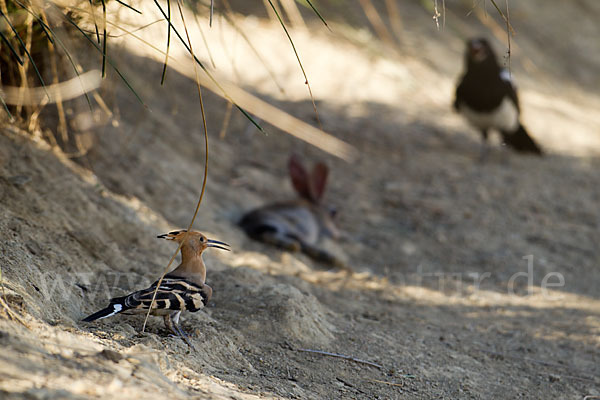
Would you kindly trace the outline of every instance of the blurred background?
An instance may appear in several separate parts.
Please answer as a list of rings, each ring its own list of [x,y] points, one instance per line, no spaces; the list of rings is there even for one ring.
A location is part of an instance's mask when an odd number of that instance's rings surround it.
[[[7,348],[0,391],[15,396],[107,397],[125,393],[133,398],[151,393],[178,398],[192,395],[291,398],[591,398],[600,397],[599,360],[600,306],[598,257],[600,184],[597,171],[600,148],[600,49],[597,0],[546,3],[541,1],[336,0],[312,2],[319,15],[305,1],[215,1],[212,15],[209,1],[171,2],[64,1],[26,2],[0,0],[1,21],[2,143],[0,147],[1,219],[4,297],[1,339]],[[156,234],[188,226],[200,194],[206,154],[198,82],[208,130],[208,181],[194,228],[235,247],[231,254],[207,254],[208,280],[215,291],[214,304],[182,322],[205,351],[186,355],[186,345],[166,335],[157,322],[140,336],[141,320],[129,316],[91,327],[77,321],[107,299],[151,281],[162,272],[174,248],[154,240]],[[302,254],[283,251],[249,239],[236,225],[245,212],[266,203],[295,198],[285,165],[292,152],[301,155],[309,165],[321,160],[331,168],[324,201],[338,210],[337,223],[345,237],[319,244],[346,262],[344,271],[323,265]],[[541,158],[512,153],[494,136],[488,159],[479,162],[480,134],[451,109],[457,82],[463,72],[466,39],[487,37],[519,88],[522,122],[547,154]],[[382,368],[299,352],[299,347],[342,353],[378,363]],[[126,359],[118,364],[99,355],[103,349],[114,349]],[[48,272],[62,279],[63,286],[47,285]],[[193,64],[187,44],[202,65]],[[127,273],[128,279],[105,278]]]

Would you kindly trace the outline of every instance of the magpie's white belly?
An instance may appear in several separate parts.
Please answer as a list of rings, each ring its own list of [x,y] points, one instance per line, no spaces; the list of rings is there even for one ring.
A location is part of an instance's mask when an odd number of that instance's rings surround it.
[[[519,113],[515,104],[507,96],[495,111],[486,113],[475,111],[471,109],[463,103],[458,107],[460,112],[474,127],[481,129],[488,129],[492,128],[507,132],[512,132],[516,131],[519,125]]]

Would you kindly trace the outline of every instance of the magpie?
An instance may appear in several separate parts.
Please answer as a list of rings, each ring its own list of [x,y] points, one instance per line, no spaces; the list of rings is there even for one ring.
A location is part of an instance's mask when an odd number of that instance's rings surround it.
[[[510,72],[500,66],[492,48],[487,40],[483,38],[476,38],[467,41],[465,60],[465,72],[457,86],[454,104],[454,109],[464,116],[468,122],[480,131],[483,139],[482,158],[484,158],[488,150],[487,143],[489,131],[494,130],[500,133],[504,144],[518,152],[542,155],[542,150],[528,133],[520,121],[520,108],[516,88],[511,79]]]

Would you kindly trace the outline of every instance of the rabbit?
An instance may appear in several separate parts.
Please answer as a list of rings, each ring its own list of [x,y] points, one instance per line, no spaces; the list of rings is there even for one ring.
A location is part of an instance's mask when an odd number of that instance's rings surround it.
[[[339,238],[341,234],[334,222],[336,214],[335,209],[326,207],[322,201],[329,171],[328,167],[322,162],[316,163],[310,175],[297,155],[292,155],[289,160],[288,165],[289,174],[294,188],[300,198],[284,202],[268,204],[245,214],[239,222],[240,227],[253,239],[274,245],[289,251],[301,251],[316,260],[339,267],[345,267],[345,263],[330,252],[317,246],[318,241],[324,237]]]

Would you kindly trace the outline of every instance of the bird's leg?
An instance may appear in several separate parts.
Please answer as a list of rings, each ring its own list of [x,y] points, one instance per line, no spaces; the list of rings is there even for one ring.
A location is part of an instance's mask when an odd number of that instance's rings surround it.
[[[486,129],[482,129],[481,131],[482,139],[482,143],[479,158],[479,162],[482,163],[487,159],[489,152],[488,134],[488,130]]]
[[[501,159],[500,157],[501,164],[505,165],[509,163],[509,156],[508,151],[506,151],[509,145],[508,146],[507,140],[510,140],[510,134],[501,131],[502,143],[502,147],[503,151],[500,153]]]
[[[189,336],[183,332],[179,326],[179,318],[181,314],[181,311],[177,311],[173,313],[172,312],[171,317],[173,324],[173,326],[178,336],[181,336],[186,338]]]
[[[172,318],[173,326],[178,336],[179,336],[185,341],[188,346],[194,350],[196,350],[194,346],[189,339],[189,336],[180,328],[179,323],[179,318],[181,314],[181,311],[176,311],[178,312],[173,313]]]
[[[196,351],[196,349],[195,347],[190,340],[188,335],[178,326],[180,325],[175,325],[175,328],[179,335],[182,339],[192,350]]]
[[[188,335],[180,328],[178,323],[179,321],[179,317],[182,311],[177,311],[173,313],[168,314],[163,317],[165,325],[175,336],[181,337],[184,342],[191,348],[194,350],[196,350],[194,346],[189,339]]]
[[[167,328],[172,334],[177,335],[177,332],[175,331],[173,323],[171,318],[171,314],[168,314],[163,316],[164,323]]]

